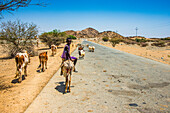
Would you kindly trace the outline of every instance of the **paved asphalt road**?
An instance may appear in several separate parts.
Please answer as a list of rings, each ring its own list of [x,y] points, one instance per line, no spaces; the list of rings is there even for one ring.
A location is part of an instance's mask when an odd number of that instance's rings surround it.
[[[104,113],[156,113],[164,112],[166,113],[170,112],[170,66],[148,59],[130,54],[106,47],[90,42],[84,40],[83,44],[95,45],[95,52],[89,52],[87,47],[85,47],[86,54],[84,59],[79,59],[76,68],[77,66],[78,73],[73,73],[72,78],[71,89],[71,93],[63,94],[65,85],[64,87],[65,78],[59,75],[60,70],[57,72],[25,112],[26,113],[83,113],[87,112]],[[75,50],[72,55],[78,57],[78,52],[79,51]]]

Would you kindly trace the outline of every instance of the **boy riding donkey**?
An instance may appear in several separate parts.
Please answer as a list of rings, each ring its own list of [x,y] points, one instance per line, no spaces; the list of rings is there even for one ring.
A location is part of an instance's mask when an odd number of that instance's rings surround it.
[[[73,71],[76,72],[77,72],[75,68],[75,66],[77,62],[77,58],[72,56],[70,56],[70,45],[72,41],[71,38],[67,38],[66,40],[67,44],[65,46],[61,57],[62,59],[62,65],[66,60],[70,60],[74,62],[74,67]],[[61,71],[60,75],[63,75],[63,66],[61,66]]]

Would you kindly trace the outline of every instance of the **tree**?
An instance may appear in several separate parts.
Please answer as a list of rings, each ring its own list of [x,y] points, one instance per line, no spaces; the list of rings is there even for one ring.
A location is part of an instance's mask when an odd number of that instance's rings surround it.
[[[56,29],[50,32],[46,32],[40,35],[39,37],[42,42],[46,43],[46,45],[48,45],[51,49],[51,45],[54,44],[58,46],[59,45],[63,42],[65,42],[66,34],[65,32],[59,32],[61,31]]]
[[[42,2],[38,2],[34,4],[31,4],[31,1],[33,0],[0,0],[0,18],[4,17],[2,15],[2,11],[8,11],[10,14],[13,10],[14,11],[21,7],[28,7],[29,5],[33,5],[44,6],[44,7],[48,4],[46,4]]]
[[[38,31],[37,25],[36,25],[32,23],[28,24],[29,23],[24,23],[18,20],[19,21],[10,22],[12,21],[3,22],[0,24],[1,28],[0,35],[0,39],[4,41],[2,42],[8,46],[6,46],[10,51],[10,56],[15,56],[17,52],[19,52],[23,50],[27,50],[29,52],[33,52],[34,47],[35,43],[34,41],[34,37],[37,35]]]

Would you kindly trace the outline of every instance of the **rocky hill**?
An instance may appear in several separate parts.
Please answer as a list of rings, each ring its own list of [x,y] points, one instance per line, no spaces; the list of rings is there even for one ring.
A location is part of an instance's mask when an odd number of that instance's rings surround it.
[[[113,37],[123,38],[124,38],[124,37],[117,33],[113,31],[104,31],[100,33],[99,32],[98,37],[102,37],[100,38],[104,37],[115,38]]]
[[[64,32],[68,35],[72,35],[77,37],[78,38],[100,38],[107,37],[111,38],[115,37],[124,38],[124,37],[117,33],[112,31],[106,31],[100,32],[96,30],[93,28],[89,28],[91,27],[87,28],[81,31],[77,31],[69,30]]]

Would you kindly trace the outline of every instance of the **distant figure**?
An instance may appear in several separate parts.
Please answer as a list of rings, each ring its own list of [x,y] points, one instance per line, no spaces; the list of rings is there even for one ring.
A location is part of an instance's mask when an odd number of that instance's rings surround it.
[[[66,43],[67,41],[67,43],[64,48],[61,58],[62,58],[62,64],[61,65],[65,62],[64,61],[68,60],[69,59],[74,62],[74,67],[73,71],[76,72],[77,72],[75,68],[75,66],[77,62],[77,58],[72,56],[70,56],[70,45],[72,41],[71,38],[67,38]],[[61,72],[60,75],[63,75],[63,66],[61,66]]]
[[[34,39],[36,40],[37,48],[39,45],[39,41],[38,36],[35,36]]]

